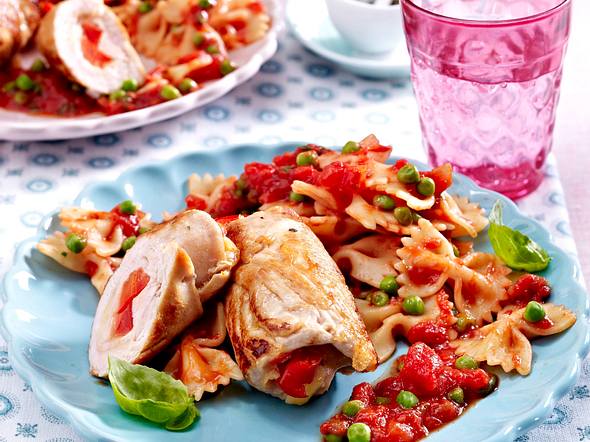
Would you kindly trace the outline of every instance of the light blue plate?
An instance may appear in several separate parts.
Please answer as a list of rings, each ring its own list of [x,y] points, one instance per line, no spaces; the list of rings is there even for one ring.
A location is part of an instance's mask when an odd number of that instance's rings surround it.
[[[286,9],[286,19],[290,29],[299,42],[311,51],[353,73],[361,76],[380,79],[406,77],[410,76],[410,60],[405,43],[403,39],[392,52],[384,55],[373,55],[360,52],[351,47],[347,42],[343,40],[331,21],[324,0],[289,0]]]
[[[36,236],[25,241],[17,249],[14,265],[4,280],[5,304],[1,317],[1,330],[8,343],[13,366],[24,379],[30,382],[35,393],[45,406],[70,421],[77,431],[89,440],[142,441],[223,441],[234,442],[319,441],[318,427],[349,395],[353,386],[362,381],[374,381],[387,370],[389,362],[373,374],[338,375],[329,392],[304,407],[289,406],[276,399],[252,390],[244,383],[236,383],[200,403],[202,419],[188,431],[179,433],[168,432],[155,425],[122,412],[116,404],[110,386],[88,375],[87,349],[92,321],[98,298],[86,277],[66,270],[35,250],[35,243],[60,226],[55,212],[45,218]],[[554,287],[553,302],[564,304],[578,315],[578,321],[571,329],[560,335],[535,341],[532,373],[528,377],[502,376],[499,390],[477,404],[458,420],[432,435],[431,441],[467,440],[508,441],[543,421],[549,414],[556,402],[574,384],[583,358],[589,349],[587,295],[579,282],[580,272],[574,260],[552,244],[548,233],[537,223],[521,214],[513,203],[498,194],[483,190],[465,177],[456,176],[452,191],[467,196],[488,210],[498,198],[504,202],[506,223],[528,234],[548,250],[553,260],[545,275]],[[93,203],[97,209],[108,210],[123,199],[132,198],[143,205],[144,210],[155,214],[182,209],[187,177],[193,172],[237,174],[248,161],[267,161],[280,152],[293,149],[296,144],[286,144],[273,149],[250,145],[234,147],[219,151],[185,154],[169,161],[133,168],[113,182],[102,182],[88,186],[76,200],[74,204]],[[476,243],[476,249],[490,251],[486,236],[482,234]],[[404,353],[406,346],[401,343],[397,355]]]

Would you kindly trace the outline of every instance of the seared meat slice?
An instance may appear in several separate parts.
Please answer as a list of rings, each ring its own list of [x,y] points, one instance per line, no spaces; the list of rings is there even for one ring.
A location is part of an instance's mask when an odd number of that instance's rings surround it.
[[[240,249],[241,260],[235,272],[225,305],[227,326],[238,364],[250,384],[257,389],[283,399],[290,403],[304,404],[311,396],[325,392],[329,387],[337,369],[351,365],[358,371],[373,370],[377,362],[376,354],[343,276],[317,237],[293,212],[280,208],[274,208],[231,222],[228,226],[228,235]]]
[[[0,65],[9,60],[18,51],[26,46],[36,29],[40,21],[40,14],[36,1],[28,0],[0,0]]]
[[[128,250],[119,267],[110,279],[99,302],[93,325],[89,351],[91,374],[102,377],[107,375],[109,354],[133,363],[140,363],[149,359],[161,350],[202,314],[202,303],[215,294],[229,278],[230,272],[238,258],[238,251],[231,241],[225,237],[219,225],[205,212],[193,210],[187,211],[141,235],[134,246]]]
[[[114,12],[100,0],[66,0],[56,5],[42,20],[37,36],[38,48],[53,65],[59,69],[69,78],[85,87],[90,96],[109,93],[120,88],[124,80],[135,79],[139,84],[143,83],[145,75],[144,68],[139,56],[131,44],[127,32]]]

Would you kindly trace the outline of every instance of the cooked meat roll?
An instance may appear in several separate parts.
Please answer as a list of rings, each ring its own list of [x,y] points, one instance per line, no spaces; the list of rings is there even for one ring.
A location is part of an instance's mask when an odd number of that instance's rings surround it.
[[[40,14],[36,1],[26,0],[0,0],[0,65],[7,61],[19,50],[25,47],[38,26],[40,19]]]
[[[230,272],[238,259],[239,253],[234,244],[226,238],[220,226],[205,212],[192,210],[183,213],[140,236],[134,246],[128,250],[119,267],[109,281],[99,302],[93,325],[89,351],[91,373],[104,378],[107,374],[109,354],[133,363],[140,363],[151,358],[202,314],[202,304],[219,290],[229,278]]]
[[[142,84],[145,76],[144,68],[139,56],[131,44],[127,32],[118,18],[110,8],[103,4],[102,0],[66,0],[56,5],[42,20],[37,36],[38,48],[52,64],[62,71],[67,77],[85,87],[90,95],[106,94],[119,89],[125,80],[132,79]]]
[[[228,235],[240,249],[241,259],[233,278],[225,305],[227,326],[238,364],[249,384],[258,389],[294,404],[304,404],[314,395],[322,394],[328,389],[337,370],[350,365],[358,371],[373,370],[377,363],[376,354],[343,276],[319,240],[295,213],[278,207],[231,222],[228,226]]]

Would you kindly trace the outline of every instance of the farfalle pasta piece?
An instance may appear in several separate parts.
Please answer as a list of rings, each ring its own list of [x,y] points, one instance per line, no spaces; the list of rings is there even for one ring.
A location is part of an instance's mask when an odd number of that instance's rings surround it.
[[[358,222],[367,229],[372,230],[376,230],[378,226],[392,233],[403,235],[409,235],[412,231],[416,229],[416,225],[406,226],[402,226],[394,216],[393,212],[383,211],[368,203],[364,200],[362,196],[355,194],[350,205],[345,210],[346,214]]]
[[[222,385],[228,385],[232,379],[237,380],[242,380],[243,376],[237,365],[232,359],[228,353],[223,350],[215,348],[222,344],[226,336],[225,322],[222,302],[217,304],[204,314],[203,320],[197,322],[184,336],[178,349],[164,369],[168,373],[185,384],[190,394],[199,402],[205,392],[213,393]]]
[[[372,160],[381,163],[385,163],[389,157],[392,150],[392,146],[383,146],[375,136],[371,134],[366,137],[358,143],[361,150],[355,153],[347,154],[335,151],[329,150],[323,153],[319,157],[317,161],[321,170],[330,164],[337,161],[348,164],[355,164],[353,165],[364,163],[368,160]]]
[[[218,0],[217,3],[209,13],[209,24],[215,28],[220,34],[227,47],[233,49],[255,42],[263,38],[270,28],[271,20],[262,1],[250,0]]]
[[[64,267],[75,272],[86,274],[90,276],[92,285],[95,287],[99,294],[102,294],[107,283],[114,271],[120,265],[120,258],[101,256],[94,252],[90,246],[85,247],[83,251],[77,254],[70,251],[65,245],[66,236],[63,232],[58,231],[37,243],[37,249],[45,255],[51,258]]]
[[[478,326],[493,320],[492,314],[501,311],[501,302],[506,299],[506,288],[510,283],[506,276],[507,269],[498,261],[490,255],[479,254],[472,258],[467,258],[467,264],[474,265],[478,264],[484,273],[480,273],[466,265],[465,260],[455,258],[451,243],[437,231],[427,219],[420,219],[418,223],[420,230],[413,233],[411,237],[402,239],[404,247],[398,250],[398,255],[403,261],[395,267],[401,273],[397,280],[402,286],[398,292],[401,297],[405,297],[414,295],[423,297],[430,295],[443,286],[449,279],[453,281],[454,287],[454,302],[459,311],[475,319]],[[482,263],[487,260],[486,266]]]
[[[348,274],[357,280],[370,285],[379,289],[380,283],[385,276],[398,274],[393,266],[399,261],[396,252],[401,243],[399,238],[382,235],[372,235],[359,240],[351,244],[342,246],[331,256],[341,269],[346,269]]]
[[[321,187],[301,181],[296,180],[292,183],[291,187],[293,191],[297,193],[308,197],[321,204],[327,208],[331,210],[338,210],[338,205],[336,200],[329,191]]]
[[[378,356],[379,363],[383,363],[394,353],[396,346],[395,335],[401,335],[405,336],[412,327],[422,322],[440,320],[451,326],[455,321],[449,313],[452,306],[448,299],[448,295],[444,291],[440,291],[437,295],[424,299],[425,309],[424,314],[415,316],[404,314],[399,301],[394,301],[383,307],[374,306],[368,300],[355,299],[361,317],[367,328],[371,340]]]
[[[445,219],[449,220],[454,226],[452,233],[453,237],[465,236],[467,235],[475,238],[479,232],[483,230],[488,225],[488,221],[484,214],[482,209],[475,203],[470,203],[467,198],[452,196],[446,192],[443,192],[440,197],[440,207]]]
[[[532,349],[529,338],[551,335],[562,332],[572,326],[576,320],[575,315],[563,306],[551,304],[544,304],[546,315],[545,319],[538,323],[530,323],[523,319],[525,307],[510,313],[499,314],[497,321],[475,330],[463,337],[452,342],[451,345],[457,354],[466,354],[480,362],[485,362],[490,366],[499,365],[507,373],[515,369],[520,375],[527,375],[531,372],[532,360]]]
[[[202,200],[205,206],[201,209],[207,211],[211,211],[220,199],[225,189],[233,185],[237,178],[235,176],[225,177],[225,175],[221,174],[214,176],[208,173],[203,174],[205,175],[193,174],[188,178],[188,194],[201,200]]]

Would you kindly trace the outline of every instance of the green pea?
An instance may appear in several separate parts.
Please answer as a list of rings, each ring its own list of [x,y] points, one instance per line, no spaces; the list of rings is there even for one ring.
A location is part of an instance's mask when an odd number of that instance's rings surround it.
[[[241,190],[246,190],[248,187],[248,185],[245,179],[239,178],[235,183],[236,188],[240,189]]]
[[[400,182],[405,184],[409,184],[418,183],[420,180],[420,176],[417,168],[413,164],[409,163],[400,168],[397,173],[397,177]]]
[[[417,191],[422,195],[428,197],[434,195],[435,191],[435,183],[433,179],[428,177],[424,177],[419,180],[417,187]]]
[[[306,151],[298,154],[296,158],[296,162],[297,166],[308,166],[317,164],[317,153],[313,151]]]
[[[449,399],[456,403],[460,405],[464,404],[464,392],[462,388],[460,387],[456,387],[450,391],[448,395]]]
[[[357,142],[353,141],[349,141],[343,146],[342,150],[342,154],[350,154],[356,152],[360,150],[360,146]]]
[[[455,367],[458,369],[477,369],[478,367],[478,362],[470,356],[468,355],[464,355],[455,360]]]
[[[6,92],[11,92],[15,90],[16,88],[16,83],[15,81],[11,81],[4,84],[3,89]]]
[[[344,439],[340,436],[332,434],[328,434],[330,435],[324,435],[324,442],[342,442],[343,440]]]
[[[138,232],[140,235],[148,232],[149,230],[150,232],[150,228],[146,227],[140,227],[138,231]]]
[[[189,78],[185,78],[178,84],[178,88],[181,92],[185,94],[197,88],[197,84],[193,79]]]
[[[67,236],[65,242],[67,248],[71,251],[77,254],[81,253],[84,249],[86,247],[87,243],[85,239],[76,234],[72,233]]]
[[[407,207],[397,207],[394,211],[394,216],[399,223],[403,226],[407,226],[413,223],[413,215],[411,210]]]
[[[354,423],[348,428],[347,433],[347,437],[349,442],[370,442],[371,438],[371,431],[369,426],[363,423]]]
[[[474,325],[474,320],[466,315],[465,314],[461,314],[457,317],[457,321],[455,324],[455,328],[461,333],[465,332],[468,328]]]
[[[161,97],[168,101],[171,100],[179,98],[181,95],[180,91],[175,87],[171,85],[167,84],[162,87],[162,88],[160,92]]]
[[[212,55],[219,54],[220,52],[219,48],[217,45],[213,44],[208,46],[207,45],[206,52]]]
[[[460,252],[458,248],[455,244],[452,244],[454,256],[457,257],[461,256],[460,255]]]
[[[347,402],[342,406],[342,413],[347,416],[349,417],[353,417],[357,415],[360,410],[365,407],[365,405],[362,401],[356,400],[352,400]]]
[[[129,236],[131,237],[127,237],[122,243],[121,249],[124,251],[126,251],[133,247],[135,244],[137,239],[136,236]]]
[[[524,315],[524,319],[528,322],[534,323],[542,320],[546,317],[546,312],[541,304],[535,301],[530,301],[527,305],[525,309]]]
[[[109,99],[112,101],[117,101],[123,99],[125,96],[126,98],[126,92],[120,89],[114,91],[109,94]]]
[[[44,63],[43,60],[42,60],[38,58],[38,59],[35,60],[31,66],[31,71],[38,73],[43,71],[47,68],[46,67]]]
[[[136,91],[138,88],[138,84],[136,80],[131,78],[130,79],[124,80],[121,86],[121,90],[129,92],[130,91]]]
[[[233,65],[231,61],[226,59],[225,61],[224,59],[220,65],[220,73],[225,76],[232,72],[236,69],[234,65]]]
[[[291,191],[289,197],[290,201],[297,202],[302,202],[305,200],[305,196],[301,194]]]
[[[388,294],[382,291],[375,291],[371,296],[371,303],[376,306],[381,307],[385,306],[389,303],[390,299]]]
[[[136,209],[137,209],[134,203],[130,200],[126,200],[122,202],[121,202],[119,206],[119,209],[121,213],[127,214],[131,215],[136,213]]]
[[[386,275],[381,281],[379,286],[380,290],[381,290],[389,295],[396,295],[398,291],[399,287],[399,285],[397,282],[395,275]]]
[[[205,37],[203,33],[198,32],[194,34],[192,40],[193,44],[198,47],[199,46],[205,41]]]
[[[404,299],[402,305],[402,309],[407,313],[411,315],[420,315],[424,314],[425,308],[424,301],[420,297],[416,296],[412,296]]]
[[[17,88],[23,91],[27,91],[32,90],[35,86],[35,82],[26,74],[21,74],[16,78],[15,83]]]
[[[389,398],[385,397],[376,397],[375,402],[379,405],[385,405],[390,404],[391,400]]]
[[[388,195],[376,195],[373,199],[373,205],[383,210],[387,210],[389,211],[394,209],[395,207],[395,201]]]
[[[406,409],[410,409],[414,407],[418,404],[419,400],[416,395],[409,391],[402,390],[398,394],[396,398],[396,402],[402,407]]]
[[[17,91],[14,95],[13,99],[17,104],[22,105],[26,103],[28,99],[28,95],[25,92],[21,91]]]
[[[202,9],[206,9],[211,7],[212,5],[210,1],[208,0],[201,0],[199,1],[199,5]]]
[[[495,374],[490,374],[490,378],[489,378],[487,386],[483,388],[479,391],[480,395],[485,396],[487,396],[495,391],[498,385],[499,380],[497,375]]]
[[[150,12],[153,8],[150,2],[144,1],[145,2],[141,2],[138,7],[139,12],[143,14]]]

